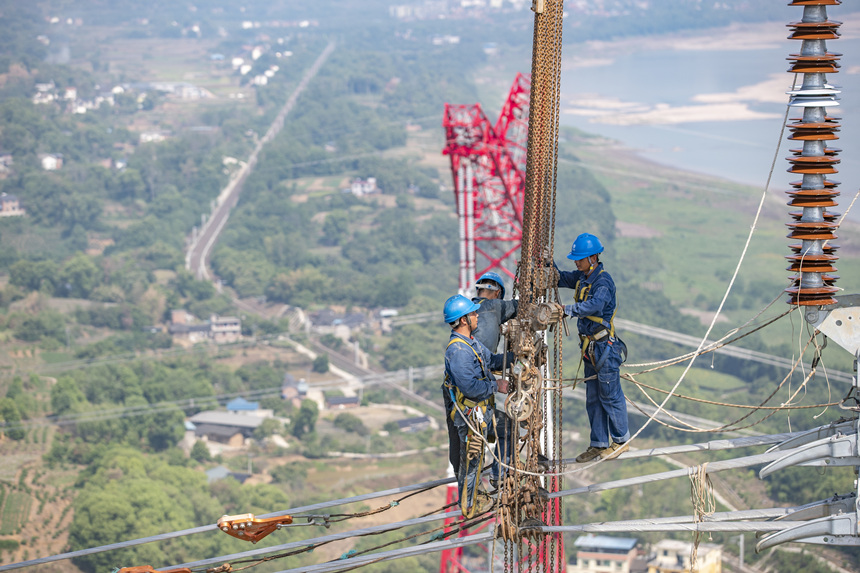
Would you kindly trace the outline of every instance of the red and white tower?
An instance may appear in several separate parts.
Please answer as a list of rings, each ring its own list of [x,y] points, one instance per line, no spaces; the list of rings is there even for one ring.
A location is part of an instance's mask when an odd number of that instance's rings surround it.
[[[467,292],[481,274],[490,270],[499,270],[513,279],[517,255],[521,245],[530,86],[530,75],[518,74],[494,127],[490,122],[479,104],[465,105],[445,104],[443,126],[446,131],[446,146],[442,153],[450,156],[459,223],[460,255],[459,288],[461,292]]]

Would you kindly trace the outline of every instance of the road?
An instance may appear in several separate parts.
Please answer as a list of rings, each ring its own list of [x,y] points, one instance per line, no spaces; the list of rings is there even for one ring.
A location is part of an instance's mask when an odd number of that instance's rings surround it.
[[[193,240],[186,254],[186,268],[194,273],[198,279],[210,279],[207,264],[211,251],[229,217],[230,211],[237,203],[243,184],[256,165],[261,150],[280,133],[286,117],[293,108],[298,98],[335,48],[336,43],[332,41],[326,47],[307,71],[294,91],[281,109],[266,133],[260,140],[244,165],[218,196],[213,211]]]

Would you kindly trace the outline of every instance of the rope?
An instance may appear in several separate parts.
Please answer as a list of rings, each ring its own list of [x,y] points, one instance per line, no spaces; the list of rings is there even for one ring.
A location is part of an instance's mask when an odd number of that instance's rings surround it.
[[[691,484],[691,499],[693,503],[694,517],[694,523],[697,524],[704,521],[705,516],[710,516],[714,514],[716,510],[716,502],[712,485],[707,473],[707,462],[703,464],[690,469],[689,475]],[[701,531],[697,528],[693,533],[694,542],[691,554],[691,567],[692,571],[698,571],[697,553],[701,535]]]

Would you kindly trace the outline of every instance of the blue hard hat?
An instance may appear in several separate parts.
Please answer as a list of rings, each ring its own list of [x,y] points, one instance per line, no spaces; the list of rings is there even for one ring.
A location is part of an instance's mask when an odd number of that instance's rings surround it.
[[[498,273],[492,272],[486,272],[479,278],[476,284],[476,288],[486,288],[481,285],[484,281],[491,281],[496,282],[501,292],[500,298],[504,300],[505,294],[505,289],[504,282],[502,278]]]
[[[589,233],[582,233],[576,238],[571,247],[571,251],[567,256],[567,258],[575,261],[587,258],[592,255],[598,254],[603,252],[604,248],[600,241],[596,236]]]
[[[449,324],[456,322],[460,318],[480,308],[478,304],[473,302],[461,294],[450,297],[445,303],[444,308],[444,321]]]

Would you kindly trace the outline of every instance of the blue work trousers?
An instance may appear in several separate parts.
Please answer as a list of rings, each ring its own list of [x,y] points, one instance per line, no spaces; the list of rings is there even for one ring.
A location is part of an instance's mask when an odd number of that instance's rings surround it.
[[[626,401],[620,382],[620,373],[621,357],[617,346],[606,342],[593,343],[593,358],[601,367],[597,373],[588,357],[584,358],[584,373],[586,378],[593,378],[586,381],[586,409],[590,424],[590,446],[601,448],[609,447],[612,442],[623,443],[630,439]],[[607,352],[610,354],[603,359],[603,354]]]
[[[498,460],[500,460],[506,465],[511,465],[514,443],[511,438],[514,434],[513,423],[510,417],[501,409],[494,409],[495,423],[494,427],[496,438],[494,450],[496,454],[491,466],[490,477],[493,480],[503,480],[507,472],[506,468],[502,467]]]

